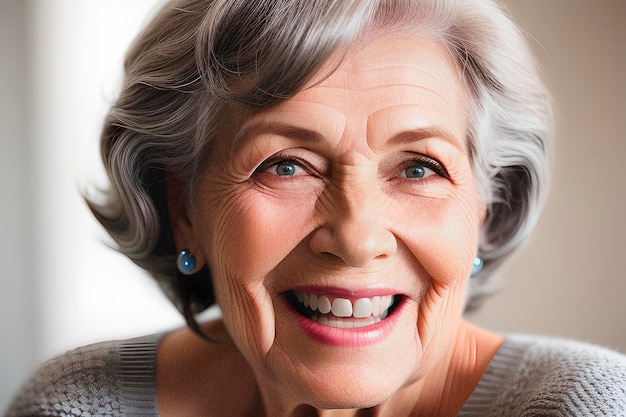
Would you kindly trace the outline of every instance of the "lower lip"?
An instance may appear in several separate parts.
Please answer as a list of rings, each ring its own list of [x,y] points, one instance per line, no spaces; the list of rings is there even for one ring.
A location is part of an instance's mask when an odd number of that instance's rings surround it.
[[[291,307],[292,312],[296,317],[297,323],[304,333],[314,340],[321,343],[337,347],[363,347],[375,344],[386,338],[394,329],[405,303],[401,302],[388,317],[377,323],[367,326],[356,328],[338,328],[321,324],[302,315]]]

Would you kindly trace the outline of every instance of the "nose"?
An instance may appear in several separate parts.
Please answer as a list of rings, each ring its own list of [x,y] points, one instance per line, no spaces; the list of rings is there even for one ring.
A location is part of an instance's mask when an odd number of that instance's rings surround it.
[[[397,249],[397,242],[395,236],[388,226],[388,214],[384,196],[381,190],[369,184],[350,185],[332,188],[327,188],[318,201],[318,210],[323,223],[312,233],[309,243],[311,249],[314,253],[331,256],[349,267],[361,268],[366,266],[373,261],[387,258],[395,253]]]

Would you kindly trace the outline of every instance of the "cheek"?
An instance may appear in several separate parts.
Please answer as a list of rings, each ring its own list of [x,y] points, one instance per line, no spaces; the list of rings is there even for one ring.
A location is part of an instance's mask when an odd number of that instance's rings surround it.
[[[239,189],[225,194],[214,193],[205,195],[220,195],[210,207],[200,213],[203,246],[211,271],[217,301],[223,313],[224,320],[234,341],[251,363],[262,363],[274,343],[275,335],[275,319],[272,295],[267,289],[267,281],[272,272],[309,232],[314,204],[307,201],[280,200],[254,190]]]
[[[399,210],[395,223],[399,225],[397,234],[420,263],[435,284],[449,286],[469,276],[472,260],[476,255],[480,225],[479,209],[476,199],[461,195],[457,195],[442,199],[433,198],[424,199],[405,206],[403,210]]]
[[[214,218],[212,227],[214,235],[211,239],[210,252],[210,260],[216,260],[222,267],[216,272],[250,282],[261,281],[310,233],[315,203],[305,199],[281,199],[253,191],[243,193],[221,204],[222,208]]]

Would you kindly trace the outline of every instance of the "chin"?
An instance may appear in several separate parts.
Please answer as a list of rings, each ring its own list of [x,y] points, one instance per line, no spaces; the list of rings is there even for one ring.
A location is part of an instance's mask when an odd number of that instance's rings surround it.
[[[344,375],[339,378],[329,377],[319,384],[317,383],[311,384],[310,381],[304,381],[302,402],[319,409],[347,409],[368,408],[376,406],[393,397],[396,392],[401,388],[403,384],[397,381],[385,381],[385,378],[378,375],[371,377],[366,380],[361,379],[357,381],[354,376],[360,373],[355,371],[352,375]]]
[[[377,343],[359,347],[338,347],[312,340],[294,338],[295,329],[289,333],[290,337],[281,342],[280,337],[270,353],[271,359],[269,373],[274,376],[281,375],[279,385],[282,391],[291,390],[294,401],[306,404],[319,409],[340,409],[369,408],[380,404],[393,397],[413,380],[418,366],[420,349],[415,344],[415,339],[406,335],[414,335],[415,323],[411,329],[408,324],[399,323],[395,331],[388,335],[388,339]]]

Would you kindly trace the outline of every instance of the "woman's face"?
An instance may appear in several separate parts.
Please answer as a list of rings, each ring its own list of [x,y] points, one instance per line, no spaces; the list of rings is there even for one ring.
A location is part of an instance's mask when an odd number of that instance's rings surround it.
[[[195,205],[187,208],[184,226],[177,227],[177,242],[193,251],[199,261],[209,263],[217,298],[232,339],[250,363],[264,394],[270,397],[275,390],[280,396],[326,408],[361,407],[376,404],[416,385],[428,374],[446,371],[462,313],[466,287],[485,209],[480,200],[466,147],[467,99],[459,74],[446,48],[421,36],[380,37],[352,48],[335,72],[281,104],[243,119],[237,130],[217,141],[199,188]]]

